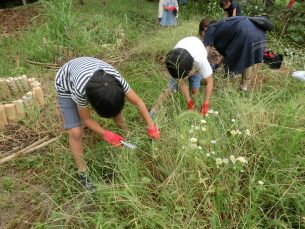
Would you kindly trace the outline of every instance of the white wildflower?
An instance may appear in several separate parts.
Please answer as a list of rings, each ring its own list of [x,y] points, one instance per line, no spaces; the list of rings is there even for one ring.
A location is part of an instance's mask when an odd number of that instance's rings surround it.
[[[218,115],[218,111],[214,111],[214,115]]]
[[[237,134],[236,130],[231,130],[230,133],[233,137],[234,136]]]
[[[193,133],[193,129],[192,128],[189,132],[189,133]]]
[[[201,122],[201,124],[206,124],[207,123],[205,119],[202,119]]]
[[[234,155],[230,155],[230,159],[233,164],[235,164],[236,160],[235,156]]]
[[[264,185],[264,182],[260,180],[258,182],[259,185]]]
[[[212,151],[211,154],[215,155],[216,154],[215,151]]]
[[[213,114],[215,112],[213,110],[209,110],[208,112],[209,114]]]
[[[225,164],[228,164],[229,162],[230,161],[226,158],[223,158],[222,162]]]
[[[203,148],[200,146],[198,146],[198,149],[201,150]]]
[[[197,147],[197,145],[193,143],[194,144],[192,144],[189,146],[193,149],[196,149]]]
[[[191,138],[190,139],[191,144],[192,143],[196,143],[197,141],[197,139],[193,137]]]
[[[195,126],[195,129],[198,130],[201,128],[199,126]]]
[[[246,128],[245,133],[247,136],[251,136],[250,130],[248,128],[247,130]]]
[[[211,144],[216,144],[216,140],[211,140]]]
[[[247,161],[245,157],[238,157],[237,156],[236,161],[238,161],[244,164],[247,164]]]
[[[206,131],[207,129],[204,127],[201,128],[202,131]]]
[[[222,158],[216,158],[215,160],[217,165],[219,165],[223,163]]]
[[[236,132],[239,136],[240,135],[243,133],[238,129],[237,128]]]
[[[233,123],[237,121],[235,119],[231,119],[231,123],[232,121]]]
[[[212,155],[210,153],[206,153],[206,156],[209,157]]]
[[[194,128],[196,126],[192,125],[191,124],[191,128]]]

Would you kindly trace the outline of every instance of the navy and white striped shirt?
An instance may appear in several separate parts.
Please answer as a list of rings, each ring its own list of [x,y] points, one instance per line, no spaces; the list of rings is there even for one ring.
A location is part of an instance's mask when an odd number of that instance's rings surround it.
[[[56,91],[58,96],[62,97],[71,98],[76,102],[78,106],[83,107],[87,107],[88,103],[85,92],[85,86],[92,76],[95,71],[99,70],[103,70],[107,73],[111,74],[122,84],[125,95],[129,91],[130,87],[126,81],[120,74],[117,70],[110,65],[98,59],[90,57],[80,57],[71,60],[64,65],[60,68],[56,75],[55,84]]]

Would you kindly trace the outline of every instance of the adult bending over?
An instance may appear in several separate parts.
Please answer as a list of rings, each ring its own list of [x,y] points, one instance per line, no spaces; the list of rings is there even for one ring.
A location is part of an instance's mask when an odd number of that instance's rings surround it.
[[[223,62],[226,72],[236,74],[242,74],[242,77],[240,85],[240,89],[247,92],[249,81],[251,77],[252,66],[263,61],[263,52],[265,48],[266,40],[266,31],[258,27],[245,16],[237,16],[223,19],[212,23],[207,19],[202,20],[199,25],[199,33],[208,52],[211,46],[214,46],[216,49],[223,57],[219,60],[218,65]]]

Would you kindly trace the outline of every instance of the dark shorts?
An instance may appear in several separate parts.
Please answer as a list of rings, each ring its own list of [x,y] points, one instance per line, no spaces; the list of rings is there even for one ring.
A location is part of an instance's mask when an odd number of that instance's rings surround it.
[[[192,89],[199,89],[201,84],[201,80],[204,78],[199,74],[195,74],[189,77],[188,78],[189,84],[189,88]],[[171,91],[174,92],[178,91],[178,83],[176,79],[171,78],[169,82],[169,86]]]
[[[71,98],[59,97],[58,95],[57,99],[62,113],[64,118],[64,128],[66,129],[70,129],[76,127],[81,127],[82,125],[80,117],[78,112],[77,105]]]

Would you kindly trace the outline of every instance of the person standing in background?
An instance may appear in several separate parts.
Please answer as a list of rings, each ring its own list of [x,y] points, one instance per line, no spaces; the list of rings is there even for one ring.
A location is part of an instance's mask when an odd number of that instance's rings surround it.
[[[179,9],[177,0],[160,0],[163,1],[163,10],[161,19],[160,24],[162,26],[175,26],[177,25],[177,21],[178,9]]]

